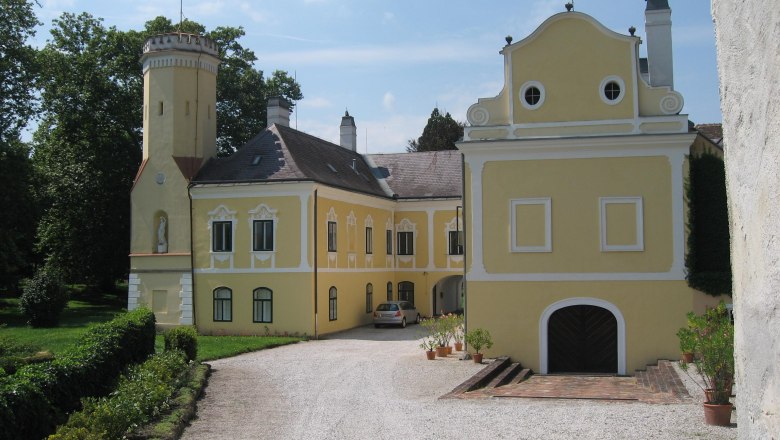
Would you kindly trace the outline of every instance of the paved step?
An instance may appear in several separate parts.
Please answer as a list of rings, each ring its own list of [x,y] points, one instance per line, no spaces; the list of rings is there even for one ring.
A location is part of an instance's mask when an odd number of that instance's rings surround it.
[[[512,363],[502,371],[485,386],[485,388],[495,388],[509,383],[522,369],[522,365],[519,363]]]
[[[643,370],[635,370],[635,377],[638,384],[655,392],[659,392],[670,393],[674,396],[684,398],[689,396],[687,390],[672,365],[672,361],[666,360],[658,360],[656,365],[649,365]]]
[[[518,384],[522,382],[528,378],[531,374],[532,373],[531,369],[527,368],[523,369],[508,383],[509,385]]]

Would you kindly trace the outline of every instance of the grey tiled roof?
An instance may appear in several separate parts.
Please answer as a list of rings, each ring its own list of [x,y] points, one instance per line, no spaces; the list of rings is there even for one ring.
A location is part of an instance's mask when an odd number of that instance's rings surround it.
[[[274,124],[246,144],[230,157],[212,159],[204,166],[193,180],[194,183],[223,183],[281,181],[299,180],[304,181],[314,181],[333,186],[379,196],[387,196],[360,154],[326,141],[291,128]],[[262,158],[257,165],[251,165],[258,155]]]
[[[394,193],[400,198],[419,198],[462,197],[462,164],[460,151],[454,150],[446,150],[444,151],[369,155],[378,168],[374,170],[375,176],[384,178]]]
[[[461,197],[462,191],[461,155],[459,151],[447,151],[369,155],[377,167],[373,169],[360,154],[319,138],[287,127],[274,124],[247,143],[230,157],[212,159],[199,171],[192,183],[232,183],[286,181],[314,181],[340,188],[385,197],[391,197],[382,187],[378,179],[384,179],[394,194],[401,198],[422,198]],[[259,163],[252,165],[259,155]]]
[[[698,124],[694,126],[695,129],[714,143],[718,145],[722,145],[723,135],[722,123],[709,123],[707,124]]]

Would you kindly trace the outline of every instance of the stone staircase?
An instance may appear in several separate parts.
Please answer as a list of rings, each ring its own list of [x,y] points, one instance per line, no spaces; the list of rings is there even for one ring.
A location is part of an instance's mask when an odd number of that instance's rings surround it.
[[[521,363],[511,362],[509,357],[504,356],[495,359],[478,373],[467,380],[442,397],[443,398],[451,398],[456,397],[465,393],[481,389],[489,390],[501,387],[506,385],[517,384],[527,379],[533,373],[530,369],[522,367]]]

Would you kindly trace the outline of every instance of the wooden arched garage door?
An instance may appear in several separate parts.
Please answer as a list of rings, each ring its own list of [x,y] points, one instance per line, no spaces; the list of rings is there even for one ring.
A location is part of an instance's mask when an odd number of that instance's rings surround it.
[[[550,317],[548,323],[548,373],[617,373],[618,364],[617,331],[617,321],[613,313],[604,308],[590,305],[575,305],[562,308],[554,312]]]

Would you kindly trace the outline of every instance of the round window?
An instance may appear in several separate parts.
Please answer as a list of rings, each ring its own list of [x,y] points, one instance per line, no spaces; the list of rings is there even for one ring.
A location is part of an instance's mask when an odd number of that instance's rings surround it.
[[[604,87],[604,95],[608,100],[613,101],[619,98],[621,93],[621,87],[617,82],[613,81],[609,81]]]
[[[542,106],[545,100],[545,90],[543,85],[537,81],[528,81],[521,86],[519,94],[519,100],[521,105],[525,108],[531,110],[535,110]]]
[[[532,86],[525,90],[524,96],[525,102],[531,106],[537,105],[540,100],[541,96],[541,92],[536,86]]]
[[[612,75],[614,76],[606,76],[601,82],[599,86],[599,95],[602,101],[609,105],[615,105],[621,102],[626,94],[625,92],[626,88],[625,83],[621,77]]]

